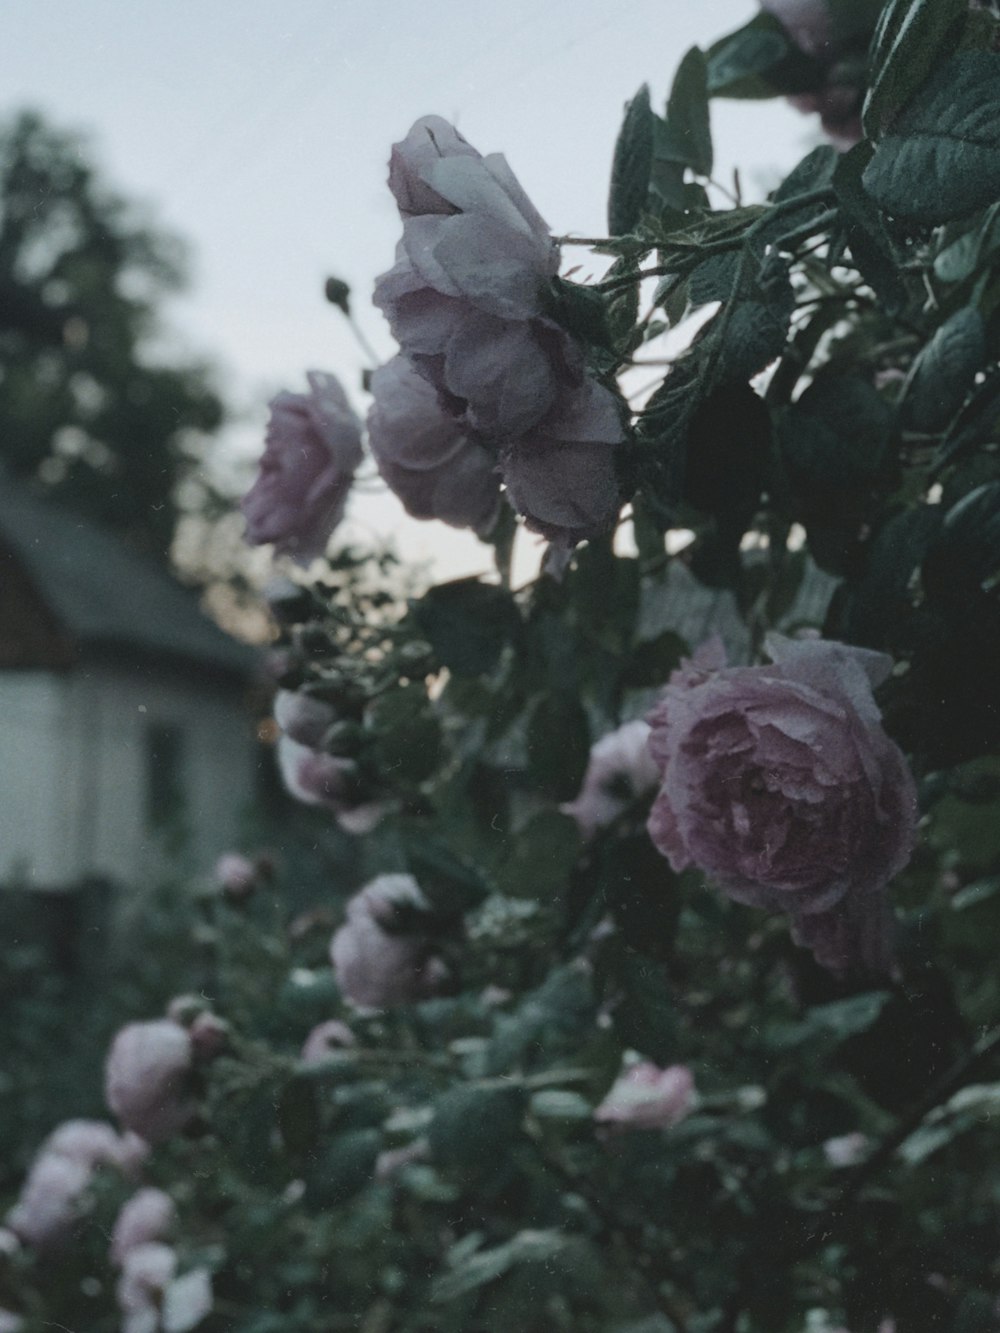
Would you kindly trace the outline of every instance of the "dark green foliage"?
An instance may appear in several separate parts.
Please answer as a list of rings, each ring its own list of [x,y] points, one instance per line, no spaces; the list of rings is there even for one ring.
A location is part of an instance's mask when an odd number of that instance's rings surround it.
[[[654,117],[651,109],[649,87],[645,84],[627,106],[621,130],[614,151],[608,207],[608,225],[611,236],[627,235],[635,230],[645,207],[653,159],[654,141]]]

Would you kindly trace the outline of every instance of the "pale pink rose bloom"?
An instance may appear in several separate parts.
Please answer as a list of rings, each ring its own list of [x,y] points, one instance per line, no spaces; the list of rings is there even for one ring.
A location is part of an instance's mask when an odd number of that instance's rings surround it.
[[[633,1129],[664,1129],[673,1127],[686,1117],[694,1107],[696,1099],[693,1075],[685,1065],[675,1065],[662,1069],[650,1062],[635,1063],[621,1073],[602,1102],[594,1111],[594,1118],[598,1123]]]
[[[891,915],[884,887],[910,860],[915,840],[917,814],[916,787],[901,751],[885,734],[872,690],[888,677],[893,662],[883,654],[816,639],[794,641],[774,634],[767,639],[773,665],[711,669],[709,662],[697,659],[674,673],[651,715],[650,750],[660,769],[662,783],[649,820],[649,835],[677,872],[695,865],[732,899],[753,906],[790,913],[794,938],[812,950],[823,965],[837,971],[858,964],[869,970],[888,971],[892,960]]]
[[[580,386],[560,400],[559,407],[522,437],[500,449],[500,469],[510,504],[525,518],[528,527],[560,546],[571,547],[580,541],[610,532],[615,526],[622,501],[616,466],[617,448],[625,439],[618,399],[607,389],[587,376]]]
[[[282,689],[276,693],[272,706],[272,713],[275,721],[285,735],[303,746],[318,747],[329,729],[337,719],[338,714],[331,704],[306,693]]]
[[[110,1252],[111,1263],[121,1267],[127,1253],[138,1246],[162,1241],[168,1236],[176,1221],[176,1208],[171,1198],[164,1191],[148,1186],[138,1191],[122,1206],[113,1228]]]
[[[331,942],[331,958],[338,986],[351,1003],[367,1008],[381,1008],[412,1002],[430,996],[439,990],[448,975],[443,962],[432,954],[429,942],[421,933],[403,932],[405,909],[423,909],[427,903],[413,877],[403,873],[379,876],[350,900],[345,924],[335,933]]]
[[[179,1024],[168,1019],[128,1024],[117,1033],[108,1054],[105,1070],[105,1088],[108,1105],[122,1123],[149,1143],[160,1142],[179,1132],[192,1119],[196,1108],[189,1089],[194,1051],[190,1034]]]
[[[110,1125],[105,1122],[78,1119],[65,1122],[56,1128],[41,1145],[39,1155],[57,1153],[83,1163],[91,1169],[99,1165],[120,1167],[131,1165],[132,1151],[131,1145]]]
[[[222,855],[217,861],[214,870],[214,877],[229,896],[236,898],[246,897],[256,886],[258,874],[257,867],[253,861],[239,853],[231,852]]]
[[[279,553],[291,555],[302,564],[323,553],[333,531],[342,518],[353,475],[363,457],[360,422],[335,376],[312,370],[307,375],[310,390],[303,395],[284,391],[273,398],[259,475],[241,505],[246,521],[246,540],[253,545],[272,543]]]
[[[466,427],[442,407],[437,390],[402,356],[397,356],[374,372],[371,385],[374,401],[368,417],[369,443],[382,477],[410,515],[421,520],[438,519],[454,527],[467,527],[485,535],[495,523],[499,504],[500,488],[495,455]]]
[[[324,807],[332,811],[340,825],[345,831],[359,835],[369,832],[379,823],[385,812],[384,803],[363,798],[359,790],[357,765],[353,760],[328,754],[300,744],[284,734],[278,739],[277,754],[279,768],[286,787],[290,794],[306,804]]]
[[[160,1243],[146,1243],[126,1252],[116,1292],[119,1307],[124,1317],[121,1333],[190,1333],[212,1310],[211,1277],[206,1269],[196,1269],[177,1277],[177,1255],[171,1247]]]
[[[561,810],[576,820],[584,839],[592,839],[598,831],[611,825],[639,798],[655,788],[659,780],[659,770],[648,749],[650,725],[640,719],[625,724],[601,738],[592,748],[580,791],[574,801],[563,805]]]
[[[85,1192],[93,1176],[93,1166],[89,1161],[64,1155],[58,1152],[45,1151],[36,1157],[16,1203],[5,1218],[6,1226],[23,1242],[42,1250],[58,1247],[66,1242],[82,1213]]]
[[[309,1032],[301,1050],[300,1058],[304,1064],[318,1063],[335,1051],[353,1046],[355,1042],[354,1034],[346,1024],[333,1018],[319,1024]]]
[[[822,1145],[825,1158],[830,1165],[837,1168],[846,1168],[855,1166],[867,1157],[871,1148],[871,1141],[868,1136],[860,1132],[853,1132],[826,1140]]]

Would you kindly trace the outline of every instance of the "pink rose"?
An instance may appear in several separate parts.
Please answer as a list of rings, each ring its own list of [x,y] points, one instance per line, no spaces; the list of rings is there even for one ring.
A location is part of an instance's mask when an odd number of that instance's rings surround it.
[[[500,470],[507,489],[507,498],[517,512],[523,515],[529,528],[544,535],[554,544],[566,547],[613,530],[622,502],[616,467],[617,447],[625,439],[617,398],[609,391],[588,376],[577,389],[560,401],[556,409],[526,435],[500,449]]]
[[[112,1263],[121,1267],[127,1253],[138,1246],[161,1241],[169,1234],[176,1221],[176,1208],[171,1198],[161,1190],[152,1187],[139,1190],[122,1206],[113,1228],[110,1253]]]
[[[644,721],[638,720],[624,724],[598,741],[592,748],[580,791],[574,801],[563,805],[561,810],[575,819],[585,840],[589,840],[600,830],[614,823],[637,799],[658,786],[659,770],[649,751],[648,744],[651,727]]]
[[[25,1243],[42,1250],[58,1247],[68,1239],[83,1210],[83,1198],[93,1176],[93,1166],[88,1161],[63,1155],[59,1152],[43,1151],[36,1157],[16,1203],[6,1216],[6,1226]]]
[[[393,147],[389,180],[404,219],[396,266],[377,281],[375,296],[405,354],[447,400],[447,405],[473,430],[491,438],[513,438],[531,429],[553,408],[563,386],[579,382],[583,358],[571,340],[542,310],[545,287],[558,272],[559,252],[546,226],[500,155],[484,158],[440,117],[417,120],[406,139]]]
[[[333,706],[325,701],[303,692],[281,689],[276,693],[272,706],[274,720],[285,735],[304,746],[318,747],[329,728],[336,722],[338,715]]]
[[[369,444],[383,478],[411,516],[420,519],[437,519],[456,527],[467,527],[486,535],[497,517],[500,489],[495,456],[471,431],[443,409],[436,389],[401,355],[374,371],[371,384],[374,401],[368,418]]]
[[[346,1024],[338,1020],[332,1019],[319,1024],[310,1031],[301,1050],[300,1058],[304,1064],[318,1063],[335,1051],[353,1046],[355,1042],[354,1034]]]
[[[213,1305],[210,1273],[205,1269],[195,1269],[177,1277],[177,1255],[171,1247],[160,1243],[145,1243],[132,1248],[125,1254],[116,1293],[119,1307],[124,1317],[121,1333],[188,1333],[207,1317]]]
[[[214,873],[215,878],[222,887],[226,894],[233,898],[243,898],[250,894],[258,884],[258,868],[253,861],[239,853],[232,852],[222,855],[216,862]]]
[[[649,819],[649,835],[677,872],[695,865],[737,902],[790,913],[794,937],[834,971],[856,964],[883,972],[891,966],[891,916],[884,887],[907,864],[914,846],[917,812],[915,785],[902,753],[883,731],[872,689],[888,677],[893,662],[886,655],[818,639],[793,641],[774,634],[767,641],[773,665],[725,668],[714,644],[674,674],[651,715],[650,748],[663,780]]]
[[[278,740],[277,755],[280,770],[286,787],[291,795],[306,804],[322,806],[333,812],[340,826],[348,832],[360,835],[369,832],[378,824],[384,813],[384,804],[367,798],[360,783],[358,766],[353,760],[328,754],[301,744],[284,735]]]
[[[191,1036],[181,1025],[169,1019],[127,1024],[114,1039],[107,1058],[105,1070],[105,1088],[108,1105],[123,1124],[150,1143],[157,1143],[179,1132],[192,1118],[196,1109],[190,1091],[194,1052]]]
[[[687,1066],[675,1065],[662,1069],[648,1061],[632,1065],[620,1074],[604,1099],[594,1112],[594,1118],[598,1123],[633,1129],[665,1129],[676,1125],[690,1113],[696,1101],[693,1076]]]
[[[307,373],[310,388],[308,394],[280,393],[271,402],[271,411],[258,478],[242,502],[248,543],[255,545],[273,543],[279,553],[290,555],[303,564],[324,552],[329,538],[342,517],[354,472],[363,458],[360,423],[338,381],[331,375],[313,371]]]
[[[418,913],[428,906],[415,880],[407,874],[380,875],[351,899],[347,906],[347,920],[331,940],[331,958],[338,986],[346,997],[355,1004],[367,1008],[382,1008],[411,1002],[434,995],[446,978],[447,972],[442,961],[432,955],[430,944],[424,935],[406,927],[407,910]]]
[[[837,150],[844,153],[863,137],[860,112],[863,94],[857,70],[838,62],[847,52],[844,41],[836,41],[830,11],[825,0],[759,0],[761,9],[771,14],[781,22],[792,41],[801,50],[823,63],[823,86],[813,92],[790,96],[787,101],[803,113],[818,113],[823,131]],[[862,42],[856,54],[863,56],[865,47]]]

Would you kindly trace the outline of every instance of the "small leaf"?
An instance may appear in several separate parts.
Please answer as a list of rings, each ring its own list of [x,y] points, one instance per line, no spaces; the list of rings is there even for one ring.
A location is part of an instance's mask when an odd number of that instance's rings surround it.
[[[621,236],[633,232],[645,207],[649,188],[654,146],[654,114],[651,108],[649,88],[645,83],[627,106],[621,130],[614,150],[608,206],[608,225],[611,236]]]
[[[1000,75],[1000,54],[982,51],[964,51],[942,64],[881,140],[863,176],[864,187],[887,213],[904,221],[932,226],[963,216],[994,202],[1000,192],[1000,102],[995,95]]]
[[[673,81],[666,114],[667,155],[689,167],[696,174],[706,177],[711,175],[713,160],[707,81],[707,66],[705,56],[696,46],[684,56]]]
[[[427,1130],[434,1161],[463,1174],[477,1174],[494,1166],[508,1150],[520,1131],[526,1100],[524,1091],[515,1086],[458,1085],[441,1095],[434,1104],[434,1118]]]
[[[906,302],[906,291],[899,275],[894,249],[881,213],[863,184],[863,175],[871,160],[873,151],[872,144],[861,142],[841,157],[834,171],[833,184],[841,210],[841,218],[853,259],[861,274],[890,312],[896,311]]]
[[[960,310],[942,324],[915,360],[909,374],[901,405],[901,423],[904,428],[925,433],[933,433],[943,430],[955,415],[973,386],[974,378],[986,359],[987,349],[984,321],[978,310],[968,307]]]
[[[707,83],[709,96],[745,99],[761,99],[816,90],[822,86],[824,72],[822,63],[804,53],[793,44],[784,26],[770,13],[761,13],[735,32],[717,41],[707,52]]]
[[[504,589],[473,578],[465,578],[432,587],[419,601],[412,604],[413,612],[422,634],[431,644],[441,663],[457,675],[484,675],[496,666],[506,645],[515,638],[520,628],[520,617],[512,597]]]

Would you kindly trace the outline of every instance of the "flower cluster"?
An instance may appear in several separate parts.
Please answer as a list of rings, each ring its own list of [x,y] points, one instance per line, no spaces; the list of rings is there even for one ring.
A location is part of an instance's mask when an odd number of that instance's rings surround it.
[[[381,473],[411,513],[484,530],[494,512],[500,479],[511,503],[532,528],[564,547],[612,528],[620,506],[615,449],[624,440],[619,400],[587,371],[581,347],[546,313],[545,293],[559,266],[558,246],[501,155],[482,156],[445,120],[423,117],[392,150],[389,181],[404,223],[396,263],[376,284],[375,301],[385,314],[403,353],[373,380],[375,403],[369,418],[370,439]]]
[[[282,732],[277,744],[277,759],[284,783],[291,795],[306,804],[323,807],[331,811],[344,831],[358,834],[370,832],[382,817],[385,807],[366,792],[356,759],[330,753],[323,748],[325,736],[338,720],[337,709],[324,701],[300,692],[279,689],[273,704],[274,718]]]

